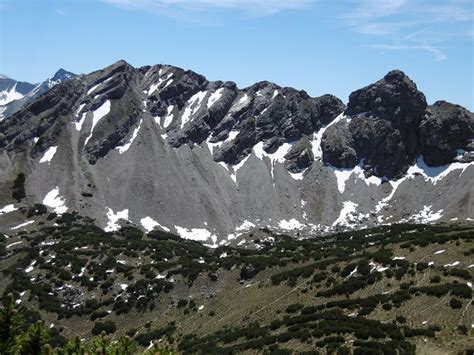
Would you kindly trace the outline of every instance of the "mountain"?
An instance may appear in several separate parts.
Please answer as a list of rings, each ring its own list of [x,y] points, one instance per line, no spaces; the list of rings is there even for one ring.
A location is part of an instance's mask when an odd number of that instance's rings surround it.
[[[33,89],[35,85],[30,83],[24,82],[19,82],[4,75],[0,75],[0,106],[3,106],[13,101],[21,98]]]
[[[107,231],[117,230],[125,223],[132,223],[146,230],[157,228],[214,246],[228,244],[247,230],[262,227],[303,235],[402,222],[425,222],[474,219],[473,187],[474,159],[474,115],[463,107],[446,102],[428,103],[414,82],[401,71],[392,71],[380,80],[352,93],[347,104],[332,95],[311,97],[305,92],[264,81],[240,90],[233,82],[209,81],[202,75],[167,65],[146,66],[137,69],[122,60],[104,69],[62,82],[0,124],[0,201],[15,208],[25,203],[42,203],[58,213],[77,211],[81,215],[92,218]],[[26,198],[20,203],[11,198],[14,180],[23,182]]]
[[[9,117],[33,101],[38,97],[46,92],[54,86],[66,80],[76,77],[76,75],[63,69],[60,69],[50,78],[39,84],[34,85],[32,84],[19,82],[12,87],[11,84],[7,85],[7,81],[11,81],[17,83],[13,80],[5,77],[0,77],[0,98],[4,97],[4,99],[0,99],[0,120],[2,120]]]

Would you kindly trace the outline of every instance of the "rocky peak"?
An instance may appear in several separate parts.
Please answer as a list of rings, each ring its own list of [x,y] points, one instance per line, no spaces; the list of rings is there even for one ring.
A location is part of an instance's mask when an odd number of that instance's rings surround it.
[[[323,145],[324,161],[339,168],[353,168],[363,160],[367,174],[391,178],[403,174],[413,162],[418,152],[419,140],[419,125],[423,117],[427,105],[424,94],[417,90],[416,84],[400,70],[395,70],[390,72],[382,79],[350,94],[347,108],[345,112],[346,118],[328,129],[323,138]]]
[[[408,124],[412,123],[417,124],[421,118],[424,111],[427,105],[424,94],[417,90],[416,84],[400,70],[394,70],[385,75],[384,78],[375,83],[355,91],[350,94],[348,104],[345,113],[349,116],[361,115],[362,114],[384,119],[388,120],[396,124]]]
[[[51,79],[51,80],[56,81],[61,81],[73,78],[74,77],[76,77],[76,74],[69,72],[62,68],[60,68],[54,75]]]
[[[438,101],[428,107],[420,126],[420,141],[421,151],[427,164],[434,166],[444,165],[450,163],[455,159],[463,161],[474,161],[474,114],[462,107],[445,101]]]

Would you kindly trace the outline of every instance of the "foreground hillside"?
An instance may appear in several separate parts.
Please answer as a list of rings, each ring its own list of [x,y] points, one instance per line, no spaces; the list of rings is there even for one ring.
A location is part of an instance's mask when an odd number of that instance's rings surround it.
[[[114,340],[125,334],[137,341],[138,349],[144,349],[156,340],[168,345],[178,353],[276,353],[297,352],[355,354],[457,354],[474,350],[472,298],[472,281],[474,274],[474,224],[430,225],[394,225],[299,240],[264,229],[256,229],[232,241],[233,245],[208,248],[197,242],[182,239],[170,233],[155,230],[146,234],[130,224],[114,232],[106,232],[94,225],[94,221],[75,214],[58,215],[46,212],[43,205],[13,212],[34,218],[35,222],[3,231],[0,235],[0,288],[5,302],[10,292],[29,323],[41,318],[52,335],[49,343],[59,349],[67,340],[77,336],[85,341],[105,330]]]

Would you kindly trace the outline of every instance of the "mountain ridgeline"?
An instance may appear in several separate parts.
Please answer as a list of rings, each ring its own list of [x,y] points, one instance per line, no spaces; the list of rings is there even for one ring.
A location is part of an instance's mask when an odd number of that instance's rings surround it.
[[[107,231],[118,230],[123,223],[133,223],[149,231],[156,228],[215,246],[229,243],[246,230],[256,227],[266,227],[299,233],[323,232],[389,223],[463,220],[474,218],[473,190],[474,158],[474,115],[463,107],[443,101],[428,105],[424,96],[403,72],[394,69],[378,82],[351,93],[347,106],[332,94],[312,98],[305,92],[263,81],[241,90],[233,82],[209,81],[202,75],[167,65],[146,66],[137,69],[122,60],[104,69],[67,80],[55,86],[0,123],[0,197],[3,204],[41,203],[58,213],[75,211],[92,218]],[[13,201],[11,187],[20,173],[25,175],[23,202]]]

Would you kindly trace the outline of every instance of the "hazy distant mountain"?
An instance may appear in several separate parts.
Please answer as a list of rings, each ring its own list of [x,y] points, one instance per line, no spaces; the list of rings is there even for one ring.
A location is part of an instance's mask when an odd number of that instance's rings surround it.
[[[67,71],[60,69],[50,78],[39,84],[34,85],[29,83],[15,81],[4,76],[0,76],[0,120],[7,118],[27,105],[36,99],[36,98],[50,89],[54,86],[66,80],[76,77],[76,75]]]
[[[0,106],[8,104],[8,103],[21,98],[33,89],[35,85],[30,83],[24,82],[19,82],[4,75],[0,75]]]

